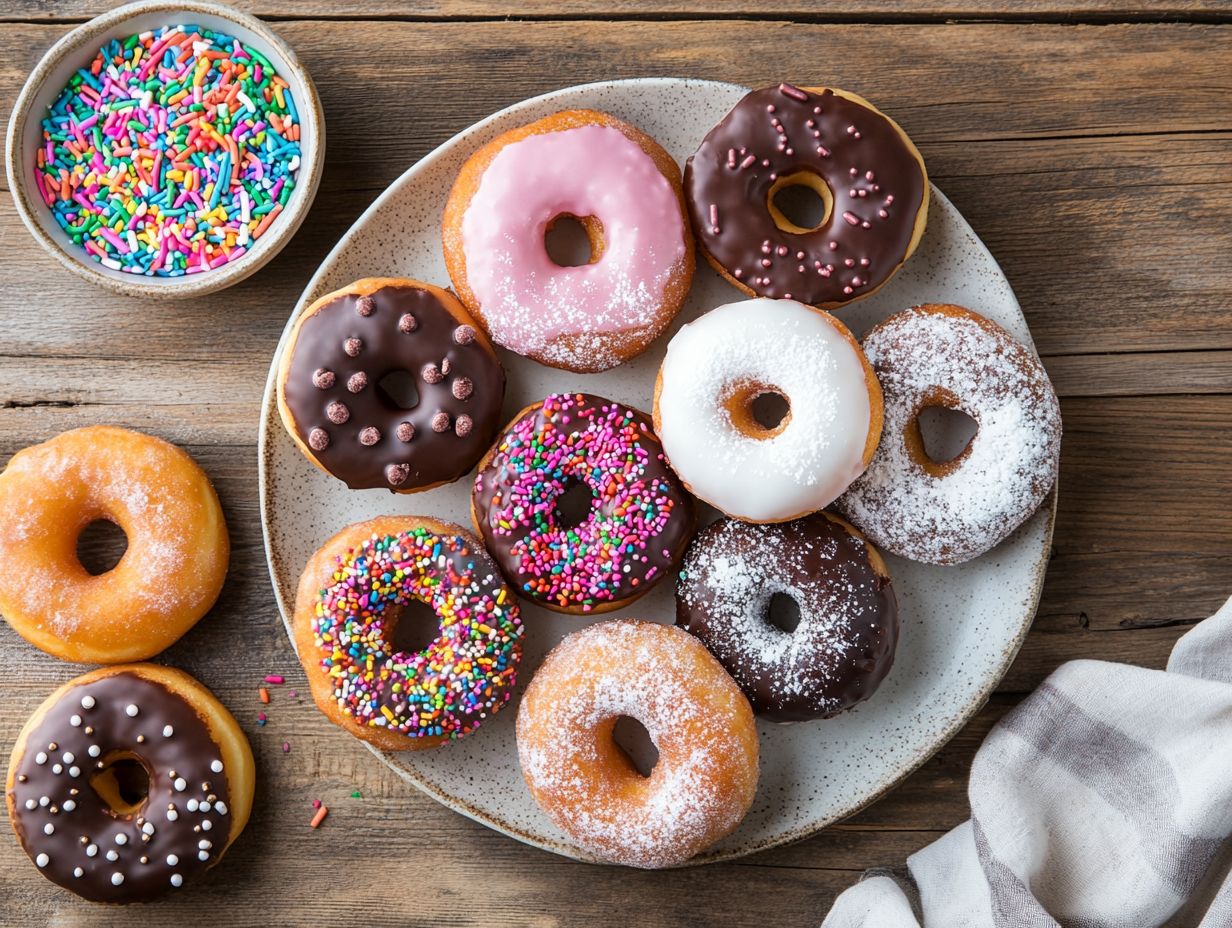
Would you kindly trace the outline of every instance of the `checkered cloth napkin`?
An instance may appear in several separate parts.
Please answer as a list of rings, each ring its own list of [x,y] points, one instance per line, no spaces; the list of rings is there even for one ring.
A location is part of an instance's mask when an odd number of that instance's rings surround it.
[[[1232,602],[1177,641],[1165,672],[1083,659],[1063,665],[992,730],[974,759],[968,786],[972,818],[908,859],[906,874],[871,872],[840,896],[821,928],[1173,928],[1229,928],[1232,924],[1232,873],[1228,873],[1226,840],[1232,832]]]

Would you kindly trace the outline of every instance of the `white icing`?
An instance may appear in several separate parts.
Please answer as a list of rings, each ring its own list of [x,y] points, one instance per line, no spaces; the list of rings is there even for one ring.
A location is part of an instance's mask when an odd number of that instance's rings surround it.
[[[755,521],[779,521],[821,509],[834,500],[861,473],[871,414],[865,370],[859,353],[826,315],[794,301],[760,298],[720,306],[680,330],[670,342],[661,370],[662,386],[657,406],[661,441],[672,467],[699,497],[734,517]],[[764,439],[746,436],[735,427],[724,403],[739,386],[750,383],[765,384],[785,396],[790,404],[790,420],[780,434]]]
[[[863,344],[884,391],[885,418],[882,442],[866,474],[837,502],[839,507],[875,544],[903,557],[929,563],[951,564],[969,560],[996,546],[1036,510],[1053,485],[1059,465],[1061,426],[1059,403],[1042,363],[1027,349],[998,328],[990,330],[969,317],[958,318],[917,307],[889,318],[870,333]],[[967,454],[954,471],[943,477],[931,476],[909,454],[903,435],[923,397],[937,386],[953,393],[979,427]]]

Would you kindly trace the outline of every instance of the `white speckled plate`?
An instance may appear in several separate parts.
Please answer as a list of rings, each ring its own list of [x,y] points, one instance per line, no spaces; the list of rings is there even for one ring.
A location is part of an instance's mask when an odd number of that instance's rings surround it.
[[[761,723],[762,770],[758,797],[740,829],[698,857],[697,863],[732,858],[800,838],[859,810],[900,781],[948,740],[982,705],[1015,656],[1034,614],[1047,561],[1056,496],[994,552],[960,567],[937,568],[889,558],[904,628],[893,670],[873,699],[836,719],[785,726]],[[448,286],[440,245],[439,220],[452,180],[466,157],[498,133],[559,110],[586,106],[610,112],[648,132],[683,164],[705,134],[747,92],[739,86],[695,80],[648,79],[599,83],[568,88],[517,104],[469,128],[413,166],[381,195],[339,242],[303,293],[295,314],[319,295],[363,276],[406,276]],[[280,424],[274,396],[276,352],[264,401],[259,442],[262,521],[273,586],[284,620],[290,615],[299,574],[315,547],[344,525],[383,514],[426,514],[468,525],[469,479],[409,497],[380,490],[353,491],[313,467],[298,451]],[[377,755],[410,782],[455,810],[533,845],[576,858],[587,857],[543,816],[522,781],[515,746],[513,703],[471,737],[430,752]],[[1030,344],[1026,321],[999,266],[950,202],[934,188],[927,232],[916,254],[879,294],[839,313],[858,335],[893,311],[924,302],[952,302],[975,308]],[[600,375],[577,375],[550,369],[502,351],[509,374],[506,417],[553,391],[585,390],[649,410],[656,371],[673,328],[636,361]],[[528,636],[521,674],[523,686],[549,648],[564,635],[591,621],[523,607]],[[741,296],[700,261],[692,294],[676,325]],[[674,615],[672,584],[666,582],[622,614],[670,622]]]

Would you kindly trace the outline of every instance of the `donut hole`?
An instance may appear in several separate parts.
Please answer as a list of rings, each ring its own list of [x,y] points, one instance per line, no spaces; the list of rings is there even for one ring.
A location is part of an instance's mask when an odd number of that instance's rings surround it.
[[[817,231],[828,222],[834,207],[834,196],[828,185],[819,175],[804,170],[777,179],[770,188],[767,205],[769,212],[777,227],[788,234],[801,235]]]
[[[643,777],[649,777],[658,761],[659,752],[649,732],[641,722],[630,716],[621,716],[613,723],[612,738],[617,747],[628,759],[634,770]]]
[[[440,633],[440,620],[431,607],[420,601],[416,600],[401,606],[390,607],[386,617],[385,640],[393,653],[411,655],[427,650],[436,640]]]
[[[595,502],[594,493],[584,481],[572,479],[566,482],[565,488],[556,501],[554,512],[557,523],[560,527],[567,529],[576,527],[586,521],[590,516]]]
[[[382,377],[377,384],[377,389],[382,398],[391,406],[401,410],[411,410],[417,407],[420,399],[414,375],[404,370],[394,370]]]
[[[102,801],[103,808],[117,818],[129,817],[139,812],[148,800],[151,776],[150,770],[138,756],[130,752],[116,752],[104,758],[101,765],[89,778],[89,784]]]
[[[791,406],[789,398],[771,385],[759,383],[745,383],[737,386],[724,404],[735,428],[747,437],[762,440],[773,438],[785,430],[791,419]]]
[[[916,462],[932,475],[942,477],[956,469],[969,452],[978,430],[978,422],[958,406],[957,397],[938,394],[926,401],[908,426],[906,436],[908,448]]]
[[[559,267],[579,267],[597,262],[603,251],[603,226],[595,216],[580,217],[570,214],[561,214],[550,221],[545,229],[544,246],[550,259]]]
[[[771,596],[767,607],[766,620],[772,626],[788,634],[794,633],[800,624],[801,618],[801,611],[798,601],[787,593],[777,592]]]
[[[93,576],[99,576],[116,568],[128,549],[128,537],[119,525],[107,518],[99,518],[88,523],[79,534],[76,545],[76,556],[82,567]]]

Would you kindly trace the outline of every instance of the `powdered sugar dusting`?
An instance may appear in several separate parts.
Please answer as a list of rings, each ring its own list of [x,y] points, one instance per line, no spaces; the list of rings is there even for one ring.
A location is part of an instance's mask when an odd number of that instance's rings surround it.
[[[736,827],[751,802],[757,779],[756,738],[748,705],[731,681],[697,641],[676,628],[648,623],[620,621],[601,623],[569,636],[546,658],[523,699],[518,718],[519,757],[527,783],[547,814],[587,851],[612,862],[648,869],[679,864]],[[659,760],[648,779],[614,761],[609,725],[622,715],[639,719],[660,751]]]
[[[1044,369],[1035,355],[998,328],[966,316],[952,316],[926,306],[905,311],[876,326],[863,345],[882,385],[886,419],[880,447],[866,474],[839,500],[838,507],[878,544],[899,555],[926,563],[949,564],[970,560],[997,545],[1037,509],[1057,479],[1062,428],[1058,400]],[[947,476],[932,476],[909,454],[904,435],[929,393],[940,388],[958,398],[961,409],[975,420],[979,428],[967,454]]]

